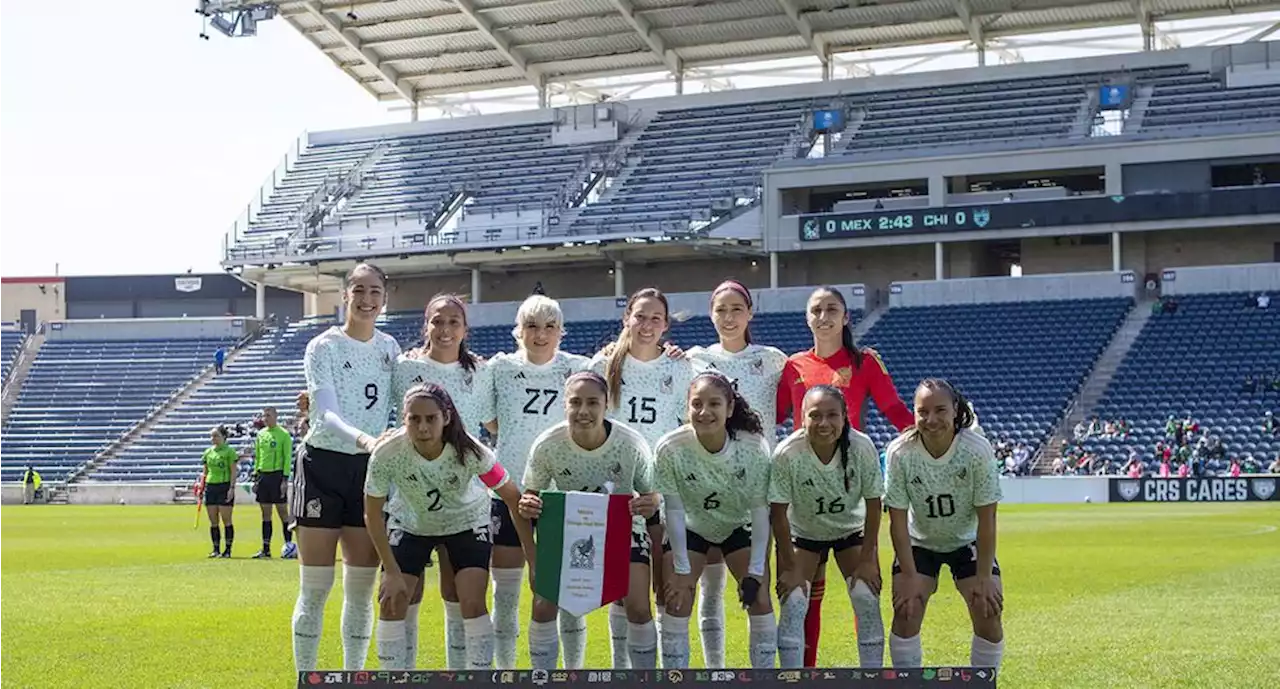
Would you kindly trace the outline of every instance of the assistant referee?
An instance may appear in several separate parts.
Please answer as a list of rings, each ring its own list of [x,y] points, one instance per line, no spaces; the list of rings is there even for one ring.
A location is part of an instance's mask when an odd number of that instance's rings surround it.
[[[291,475],[292,455],[292,439],[289,433],[278,425],[278,413],[275,407],[264,407],[262,417],[265,425],[258,433],[255,441],[254,490],[262,515],[262,548],[253,559],[271,558],[271,542],[273,533],[272,510],[273,504],[280,520],[285,543],[281,556],[286,559],[297,558],[296,546],[292,540],[292,531],[288,528],[287,485]]]

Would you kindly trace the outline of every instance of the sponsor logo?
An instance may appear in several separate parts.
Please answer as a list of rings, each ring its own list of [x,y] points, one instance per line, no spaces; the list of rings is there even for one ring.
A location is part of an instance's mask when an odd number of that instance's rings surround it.
[[[1261,500],[1269,500],[1275,495],[1276,479],[1253,479],[1251,489],[1255,497]]]
[[[1141,490],[1141,485],[1139,481],[1132,480],[1118,482],[1118,491],[1121,497],[1127,501],[1132,501],[1138,496]]]

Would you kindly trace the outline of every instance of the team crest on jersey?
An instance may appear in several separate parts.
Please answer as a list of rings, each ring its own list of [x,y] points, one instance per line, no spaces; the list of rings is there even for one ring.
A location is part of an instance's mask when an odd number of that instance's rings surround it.
[[[734,473],[734,477],[739,480],[744,480],[746,477],[746,468],[740,468]]]
[[[1138,496],[1141,489],[1140,481],[1132,480],[1118,482],[1118,493],[1125,501],[1132,501]]]
[[[386,372],[394,371],[396,364],[395,358],[389,352],[382,352],[382,367]]]
[[[463,370],[463,380],[465,387],[469,390],[471,389],[474,376],[473,371]]]
[[[458,475],[451,475],[447,480],[447,484],[450,486],[456,486],[459,481]]]
[[[967,467],[961,467],[957,473],[957,478],[962,481],[966,480],[967,476]]]
[[[314,498],[307,501],[305,505],[305,516],[308,518],[321,518],[321,500]]]
[[[665,394],[669,394],[672,392],[673,384],[673,377],[669,375],[664,377],[661,383],[661,392]]]
[[[763,359],[757,356],[751,361],[750,368],[751,374],[755,376],[763,375],[764,369],[764,364]]]
[[[618,476],[622,474],[623,468],[620,462],[614,462],[608,471],[614,476]]]
[[[388,535],[388,541],[390,546],[396,546],[400,544],[404,532],[398,529],[392,529]]]
[[[1275,479],[1253,479],[1251,489],[1255,496],[1261,500],[1270,500],[1275,493],[1276,483]]]

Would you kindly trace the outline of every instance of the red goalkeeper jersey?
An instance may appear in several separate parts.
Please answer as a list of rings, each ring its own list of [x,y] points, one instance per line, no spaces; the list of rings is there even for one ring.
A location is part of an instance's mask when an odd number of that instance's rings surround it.
[[[846,399],[849,419],[854,428],[863,430],[862,407],[869,394],[883,415],[900,431],[914,423],[914,416],[899,397],[893,382],[884,364],[875,353],[863,349],[860,366],[855,367],[849,352],[843,349],[824,359],[809,350],[790,356],[784,368],[778,388],[777,403],[778,423],[782,423],[794,411],[798,418],[805,393],[815,385],[829,384],[841,389]],[[797,426],[802,422],[797,418]]]

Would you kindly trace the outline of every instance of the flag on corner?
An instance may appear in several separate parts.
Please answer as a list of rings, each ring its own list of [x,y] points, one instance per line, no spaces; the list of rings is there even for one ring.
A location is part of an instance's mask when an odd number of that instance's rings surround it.
[[[580,492],[542,491],[543,508],[537,524],[536,547],[535,593],[573,615],[580,616],[625,597],[628,591],[632,522],[629,505],[632,495],[610,495]]]

